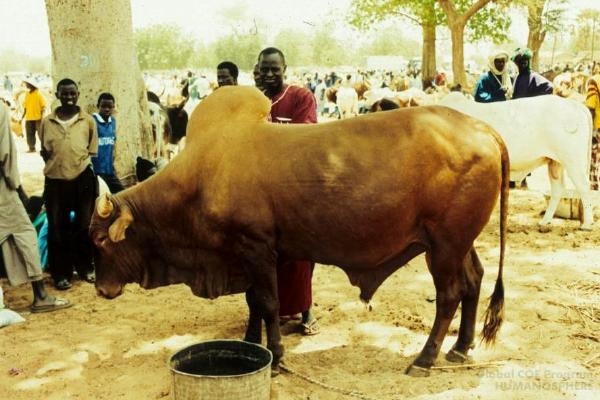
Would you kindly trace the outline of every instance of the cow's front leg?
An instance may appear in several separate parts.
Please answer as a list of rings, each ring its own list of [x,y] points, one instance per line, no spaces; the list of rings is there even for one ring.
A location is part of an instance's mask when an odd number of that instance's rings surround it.
[[[245,337],[247,341],[261,344],[261,319],[265,322],[267,341],[267,348],[271,351],[273,356],[272,369],[274,373],[278,373],[278,365],[284,354],[279,327],[279,303],[277,293],[276,255],[270,246],[266,243],[243,237],[237,244],[235,249],[251,281],[251,286],[246,293],[246,298],[249,308],[249,319]]]
[[[249,289],[246,293],[246,301],[248,305],[249,309],[249,313],[248,324],[245,335],[244,339],[245,341],[260,344],[262,343],[262,319],[261,312],[254,305],[258,302],[254,298],[255,295],[253,290]]]

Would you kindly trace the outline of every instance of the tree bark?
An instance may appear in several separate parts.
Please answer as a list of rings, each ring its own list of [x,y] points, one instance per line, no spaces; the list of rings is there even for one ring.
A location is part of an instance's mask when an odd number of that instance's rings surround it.
[[[468,88],[468,83],[466,78],[466,74],[464,66],[464,30],[468,20],[478,11],[493,0],[478,0],[466,10],[463,14],[459,14],[453,0],[438,0],[439,3],[447,18],[452,40],[452,55],[453,83],[460,84],[464,88]]]
[[[545,39],[546,32],[542,28],[542,16],[545,2],[534,2],[527,5],[528,13],[527,21],[528,25],[528,34],[527,47],[532,50],[533,56],[531,62],[531,69],[535,71],[539,71],[539,51]]]
[[[101,92],[110,92],[115,96],[116,102],[115,118],[117,119],[117,147],[115,163],[117,174],[126,186],[135,181],[135,160],[138,155],[148,158],[151,152],[152,135],[144,84],[138,65],[134,44],[130,0],[45,0],[52,48],[52,77],[55,84],[61,79],[68,77],[78,83],[80,94],[78,104],[85,110],[91,113],[96,111],[97,98]]]
[[[436,56],[436,27],[435,22],[431,21],[432,22],[422,22],[422,29],[423,42],[422,51],[422,86],[424,90],[431,86],[436,73],[436,67],[437,63]]]

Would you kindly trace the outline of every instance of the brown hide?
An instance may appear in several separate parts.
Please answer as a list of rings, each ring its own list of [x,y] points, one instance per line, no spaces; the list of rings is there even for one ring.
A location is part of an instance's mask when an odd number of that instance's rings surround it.
[[[281,354],[277,320],[275,265],[276,257],[310,260],[343,268],[353,284],[361,288],[361,298],[368,301],[380,285],[392,273],[421,252],[426,252],[439,297],[459,300],[463,295],[478,299],[482,270],[471,246],[488,221],[502,187],[501,219],[505,224],[508,181],[508,159],[502,139],[487,124],[450,109],[438,106],[410,108],[360,116],[352,119],[311,125],[272,124],[265,121],[271,104],[263,94],[253,87],[230,86],[220,88],[198,105],[189,119],[186,148],[158,173],[147,180],[110,198],[115,208],[109,218],[101,218],[95,211],[90,232],[98,251],[96,289],[108,298],[119,295],[125,282],[139,282],[144,288],[180,282],[190,285],[195,293],[209,298],[250,288],[264,301],[258,309],[267,324],[268,347],[276,352],[276,362]],[[426,347],[438,346],[456,309],[453,303],[437,314],[442,318]],[[123,240],[108,237],[109,225],[125,227]],[[433,354],[425,351],[415,365],[431,366]],[[498,288],[494,294],[497,317],[501,296]],[[257,335],[248,333],[255,324],[250,323],[246,337],[256,341]],[[501,246],[503,258],[505,228],[503,224]],[[474,311],[465,325],[474,325]],[[133,220],[129,222],[126,209],[130,209]]]

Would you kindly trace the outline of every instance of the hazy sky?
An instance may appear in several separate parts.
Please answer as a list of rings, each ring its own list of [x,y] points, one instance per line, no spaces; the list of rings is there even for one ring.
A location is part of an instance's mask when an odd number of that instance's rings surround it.
[[[255,18],[268,22],[275,32],[286,27],[301,29],[312,29],[324,21],[343,17],[351,0],[135,0],[131,0],[134,29],[156,23],[174,23],[180,25],[184,31],[199,40],[209,40],[216,35],[226,33],[235,26],[231,23],[240,15],[240,28],[245,27]],[[50,54],[50,43],[45,10],[44,0],[0,0],[0,5],[3,17],[0,26],[0,51],[11,48],[28,54],[46,56]],[[600,8],[600,0],[569,0],[573,8]],[[515,28],[525,31],[525,26]],[[338,22],[337,26],[344,25]]]
[[[190,0],[131,0],[133,27],[137,28],[159,23],[176,24],[199,40],[209,40],[217,35],[225,34],[232,29],[232,21],[238,16],[243,17],[240,25],[247,26],[255,18],[267,22],[277,31],[285,27],[291,27],[299,29],[310,29],[325,19],[335,18],[336,13],[341,19],[351,0]],[[0,26],[0,51],[11,48],[30,54],[50,55],[50,44],[44,0],[0,0],[0,5],[3,17]]]

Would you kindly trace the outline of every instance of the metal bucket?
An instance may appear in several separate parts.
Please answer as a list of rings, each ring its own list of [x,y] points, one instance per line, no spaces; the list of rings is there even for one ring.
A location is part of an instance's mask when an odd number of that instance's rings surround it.
[[[263,346],[238,340],[215,340],[195,344],[178,351],[169,358],[169,366],[173,376],[172,386],[172,399],[177,400],[237,400],[241,399],[256,400],[270,400],[272,353]]]
[[[579,196],[576,191],[571,189],[567,189],[563,196],[560,200],[555,213],[554,216],[565,219],[577,220],[581,218],[582,212],[582,204]],[[546,204],[548,204],[550,199],[550,194],[547,193],[544,195],[546,200]]]

